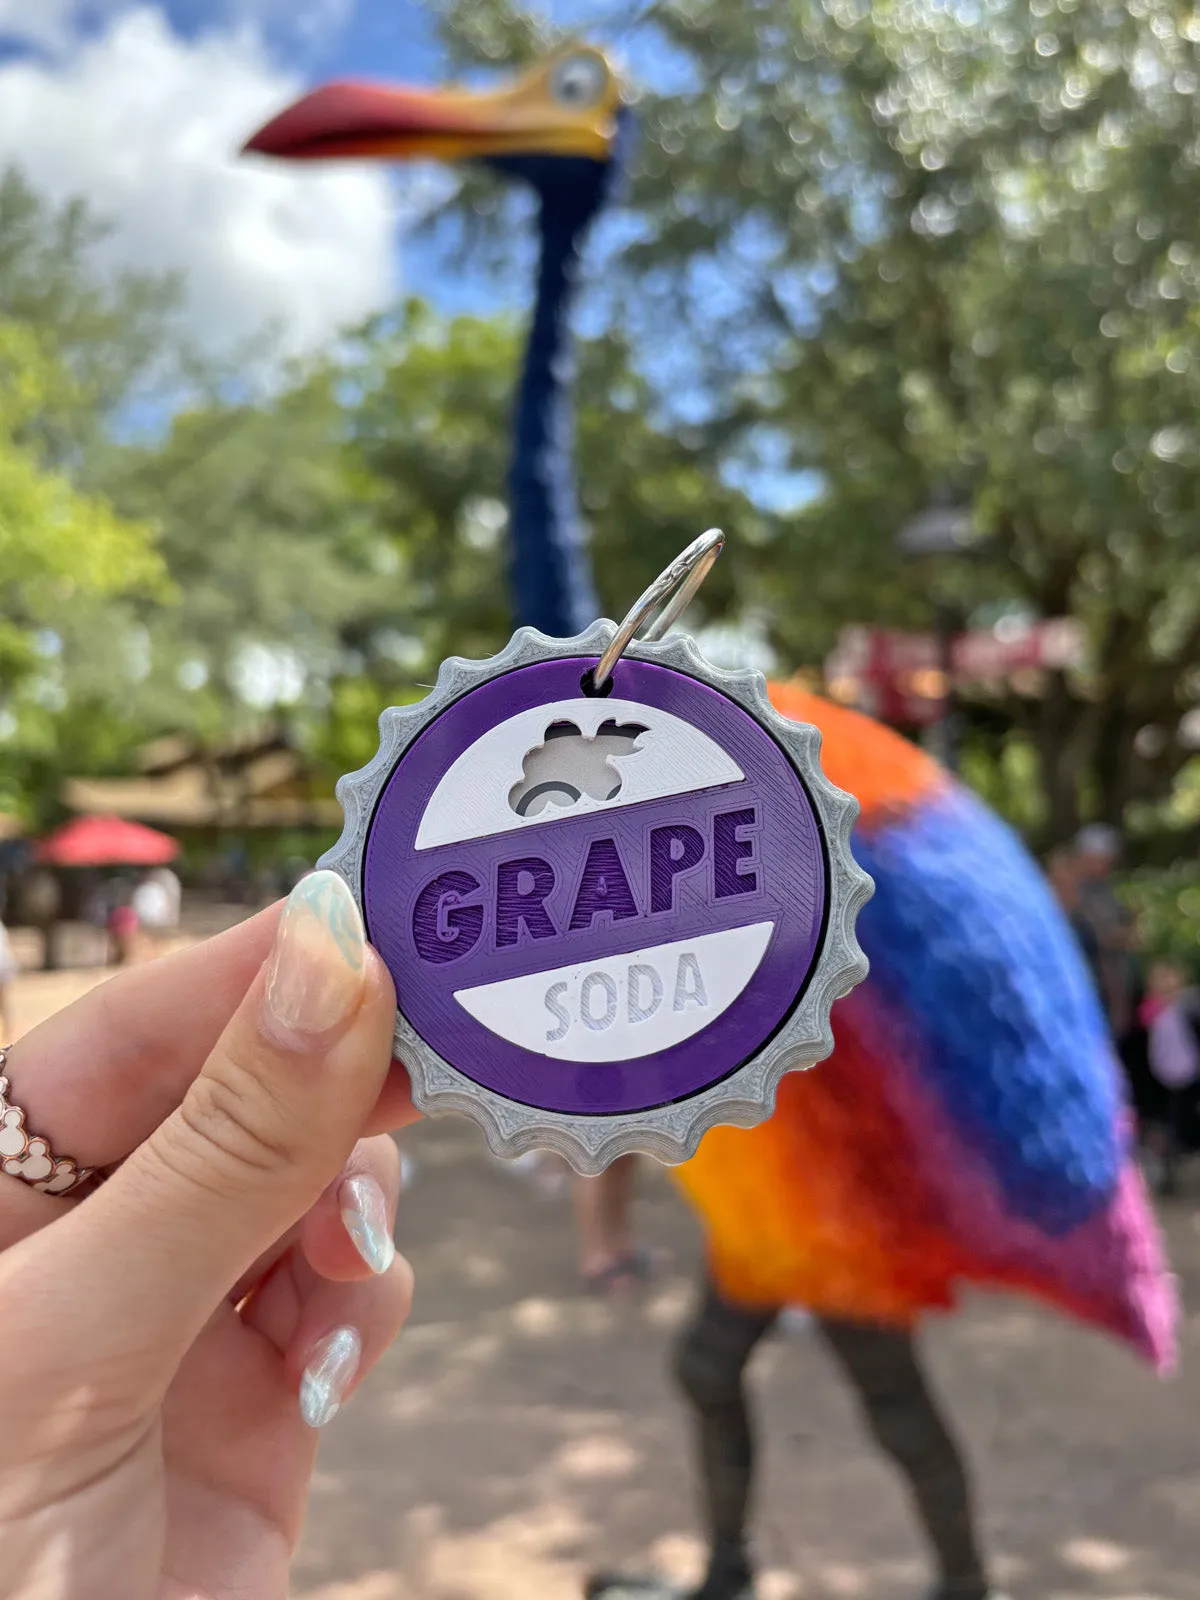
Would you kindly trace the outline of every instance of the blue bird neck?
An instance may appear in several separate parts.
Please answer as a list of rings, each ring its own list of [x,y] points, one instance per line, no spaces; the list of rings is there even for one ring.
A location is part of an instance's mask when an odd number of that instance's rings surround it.
[[[598,615],[585,529],[579,510],[575,486],[573,385],[575,369],[570,324],[579,252],[594,206],[582,207],[555,193],[541,197],[541,246],[536,299],[516,405],[514,451],[510,475],[510,516],[514,583],[519,621],[554,637],[568,637],[586,628]]]

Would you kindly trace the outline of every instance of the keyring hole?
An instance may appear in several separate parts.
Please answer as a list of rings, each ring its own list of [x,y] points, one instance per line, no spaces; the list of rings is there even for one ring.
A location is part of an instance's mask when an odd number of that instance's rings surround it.
[[[598,689],[595,684],[595,668],[590,668],[581,676],[580,687],[584,696],[590,698],[605,698],[612,695],[614,688],[614,680],[611,674],[607,679],[603,687]]]

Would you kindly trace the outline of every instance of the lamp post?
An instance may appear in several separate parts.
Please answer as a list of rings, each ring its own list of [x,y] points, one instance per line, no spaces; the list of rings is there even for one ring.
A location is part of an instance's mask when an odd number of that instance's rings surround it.
[[[943,495],[935,495],[930,504],[901,525],[896,534],[896,546],[905,554],[921,557],[943,556],[969,552],[979,544],[979,538],[969,511]],[[934,625],[941,690],[939,716],[930,733],[934,756],[950,771],[958,769],[957,720],[953,680],[954,647],[961,630],[959,610],[944,598],[934,595]]]

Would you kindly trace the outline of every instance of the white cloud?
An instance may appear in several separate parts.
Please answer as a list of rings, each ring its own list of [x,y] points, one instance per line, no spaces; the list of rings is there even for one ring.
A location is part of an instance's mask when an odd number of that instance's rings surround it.
[[[0,64],[0,163],[17,163],[37,189],[56,202],[82,195],[115,226],[104,249],[114,264],[183,271],[188,279],[190,329],[208,349],[221,349],[275,321],[290,352],[313,348],[344,325],[383,305],[394,291],[396,205],[386,173],[378,166],[284,167],[236,154],[247,135],[304,87],[269,61],[255,33],[245,29],[183,41],[157,10],[141,9],[118,16],[102,36],[74,42],[45,59],[27,57]],[[61,17],[73,9],[68,3],[37,2]],[[15,0],[0,0],[1,23]]]

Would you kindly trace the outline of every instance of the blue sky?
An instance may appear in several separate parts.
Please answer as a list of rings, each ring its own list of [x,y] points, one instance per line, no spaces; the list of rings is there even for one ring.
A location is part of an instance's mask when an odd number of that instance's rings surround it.
[[[255,12],[272,48],[282,60],[292,61],[318,78],[346,74],[425,78],[437,76],[442,67],[428,8],[408,0],[317,0],[312,4],[290,5],[263,0],[257,5],[234,0],[175,0],[164,7],[178,32],[187,37],[212,26],[215,17],[244,17],[248,9]]]
[[[157,4],[136,0],[0,0],[0,39],[6,53],[37,51],[56,54],[77,48],[82,42],[102,38],[120,16],[147,9],[158,12],[176,38],[191,42],[213,33],[248,29],[260,35],[277,61],[318,76],[349,72],[409,75],[436,74],[441,65],[428,8],[409,0],[239,0],[158,0]]]

